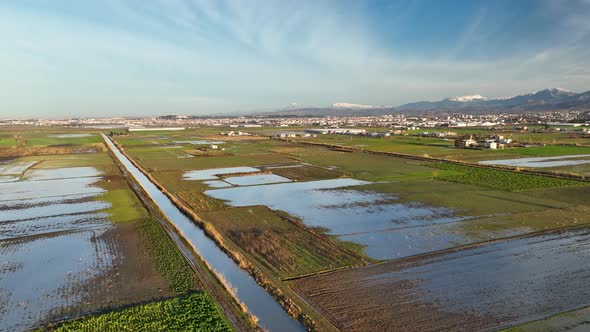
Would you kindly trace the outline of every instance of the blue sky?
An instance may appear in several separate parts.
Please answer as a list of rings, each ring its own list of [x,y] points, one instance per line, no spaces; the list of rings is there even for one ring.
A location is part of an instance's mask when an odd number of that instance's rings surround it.
[[[0,117],[126,116],[173,114],[205,114],[276,109],[294,103],[305,106],[324,106],[339,102],[375,105],[395,105],[421,100],[436,100],[455,95],[480,94],[489,97],[505,97],[555,86],[576,91],[590,91],[590,0],[555,0],[382,1],[340,0],[336,1],[174,0],[100,0],[6,0],[0,2]]]

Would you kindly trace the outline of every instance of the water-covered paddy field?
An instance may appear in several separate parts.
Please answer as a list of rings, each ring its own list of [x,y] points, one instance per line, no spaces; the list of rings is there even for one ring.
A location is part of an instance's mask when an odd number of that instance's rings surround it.
[[[385,330],[426,331],[455,330],[494,330],[520,324],[587,305],[590,292],[587,282],[590,274],[587,263],[590,258],[590,229],[577,229],[567,231],[496,242],[461,250],[432,255],[419,259],[407,259],[324,275],[300,279],[293,286],[320,310],[325,313],[341,328],[348,331]]]
[[[143,224],[149,220],[149,216],[110,157],[104,151],[95,134],[66,132],[58,132],[13,134],[27,141],[22,148],[10,147],[2,151],[6,156],[0,162],[0,330],[21,331],[43,326],[49,323],[142,302],[174,295],[168,282],[158,270],[145,240],[147,235],[141,232]],[[55,140],[67,140],[67,150],[59,150],[60,154],[53,154]],[[37,141],[34,151],[25,147],[34,137]]]
[[[298,296],[290,293],[290,285],[281,280],[348,267],[355,267],[456,248],[462,246],[543,231],[586,224],[590,222],[590,186],[585,182],[547,178],[510,172],[450,167],[401,158],[291,143],[269,139],[243,139],[225,142],[223,151],[200,150],[196,153],[192,144],[183,144],[177,151],[191,154],[194,158],[180,158],[178,154],[148,142],[157,138],[167,141],[183,141],[199,139],[224,140],[210,131],[193,130],[182,133],[171,133],[167,140],[162,133],[133,134],[116,140],[125,147],[126,151],[171,192],[188,205],[219,232],[229,247],[242,253],[293,298]]]

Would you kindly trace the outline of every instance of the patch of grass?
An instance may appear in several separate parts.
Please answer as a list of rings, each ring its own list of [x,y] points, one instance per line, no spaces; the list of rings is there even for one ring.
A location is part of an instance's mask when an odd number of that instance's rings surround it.
[[[189,190],[185,191],[178,191],[174,193],[183,201],[187,203],[190,207],[196,211],[210,211],[222,209],[225,205],[220,201],[215,199],[199,191],[195,190]]]
[[[140,233],[150,253],[153,257],[158,270],[168,282],[172,290],[179,294],[189,292],[195,288],[195,278],[193,272],[186,262],[176,246],[161,227],[157,220],[151,219],[144,219],[140,225]]]
[[[125,222],[147,217],[147,213],[134,194],[127,188],[121,189],[110,190],[100,197],[100,200],[109,202],[112,206],[107,210],[111,216],[110,219],[114,222]]]
[[[0,147],[5,147],[16,146],[16,142],[17,143],[15,139],[11,137],[7,138],[8,137],[1,137],[0,140]]]
[[[206,293],[193,293],[167,300],[148,303],[94,316],[87,317],[63,323],[54,328],[48,328],[53,331],[189,331],[233,331],[216,305]]]
[[[537,175],[517,173],[513,172],[479,167],[475,167],[441,162],[423,163],[430,167],[462,173],[453,175],[444,174],[436,177],[438,179],[454,182],[469,184],[505,191],[521,191],[546,188],[552,188],[574,186],[587,185],[588,183],[580,181],[541,176]]]
[[[27,133],[22,135],[23,139],[26,141],[26,146],[42,146],[63,145],[70,144],[75,145],[79,145],[101,143],[101,139],[96,135],[87,136],[83,137],[67,137],[61,138],[57,137],[53,137],[53,134],[31,134]]]

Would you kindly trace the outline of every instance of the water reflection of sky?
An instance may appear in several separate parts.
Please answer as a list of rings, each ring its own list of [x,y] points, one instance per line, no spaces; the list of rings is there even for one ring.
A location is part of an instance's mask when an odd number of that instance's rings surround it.
[[[579,155],[570,155],[550,157],[541,157],[521,158],[498,160],[479,161],[480,164],[485,164],[500,165],[522,167],[529,167],[542,168],[547,167],[570,166],[583,164],[590,163],[590,159],[572,159],[575,158],[583,158],[590,157],[590,154],[583,154]]]
[[[250,167],[232,167],[228,168],[223,168],[200,170],[185,172],[184,177],[185,180],[214,180],[218,179],[217,175],[231,174],[240,173],[259,172],[260,170],[256,168]]]
[[[63,168],[30,170],[25,173],[23,181],[0,183],[0,330],[18,331],[27,330],[51,319],[55,314],[59,320],[67,310],[82,301],[84,293],[81,288],[113,264],[113,254],[116,250],[112,243],[104,244],[101,235],[110,229],[109,215],[103,211],[111,205],[96,199],[106,191],[96,185],[101,179],[99,170],[92,167]]]
[[[277,183],[290,182],[292,181],[287,178],[278,175],[272,174],[259,174],[255,175],[241,176],[232,177],[228,177],[224,179],[227,182],[234,185],[244,186],[251,185],[256,185]]]
[[[405,204],[393,202],[394,197],[378,193],[340,188],[367,184],[369,182],[352,179],[333,179],[328,180],[221,189],[210,190],[205,193],[211,196],[228,201],[229,206],[265,205],[275,210],[281,210],[301,219],[307,226],[325,228],[328,234],[340,236],[344,240],[366,245],[366,254],[377,259],[387,259],[401,257],[451,245],[455,241],[464,240],[462,236],[437,233],[438,237],[425,235],[436,233],[437,229],[417,229],[421,226],[435,225],[458,221],[463,218],[453,216],[451,209],[423,206],[416,204]]]
[[[376,275],[364,280],[368,288],[400,281],[419,281],[416,285],[417,289],[407,290],[418,296],[423,293],[422,301],[433,302],[448,311],[459,313],[475,311],[480,314],[490,314],[500,319],[511,320],[514,316],[524,321],[590,304],[590,288],[588,284],[590,273],[588,266],[590,259],[590,233],[587,229],[564,233],[498,242],[465,250],[425,259],[418,264],[400,264],[400,268],[392,272]]]

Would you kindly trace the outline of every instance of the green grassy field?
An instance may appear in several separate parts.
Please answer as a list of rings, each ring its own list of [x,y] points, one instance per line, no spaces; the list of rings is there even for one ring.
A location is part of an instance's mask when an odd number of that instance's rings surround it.
[[[382,152],[389,152],[454,160],[474,162],[485,160],[518,158],[523,157],[545,157],[584,154],[590,154],[590,138],[573,137],[569,134],[549,133],[515,133],[508,136],[524,143],[534,142],[548,144],[581,144],[586,146],[550,145],[535,147],[521,147],[493,150],[456,149],[452,140],[446,140],[439,138],[412,136],[394,136],[386,138],[377,138],[341,135],[322,135],[315,138],[298,139],[304,141],[347,146],[358,149]],[[474,131],[473,134],[484,135],[488,133],[499,134],[494,132]]]
[[[423,164],[446,171],[450,171],[461,174],[437,174],[435,178],[447,181],[470,184],[481,186],[504,191],[521,191],[538,189],[588,185],[588,183],[581,181],[541,176],[486,168],[452,164],[444,162],[434,162]]]
[[[216,305],[206,293],[193,293],[187,295],[167,300],[148,303],[89,317],[63,323],[47,329],[53,331],[162,331],[232,331],[229,324],[225,319]]]

